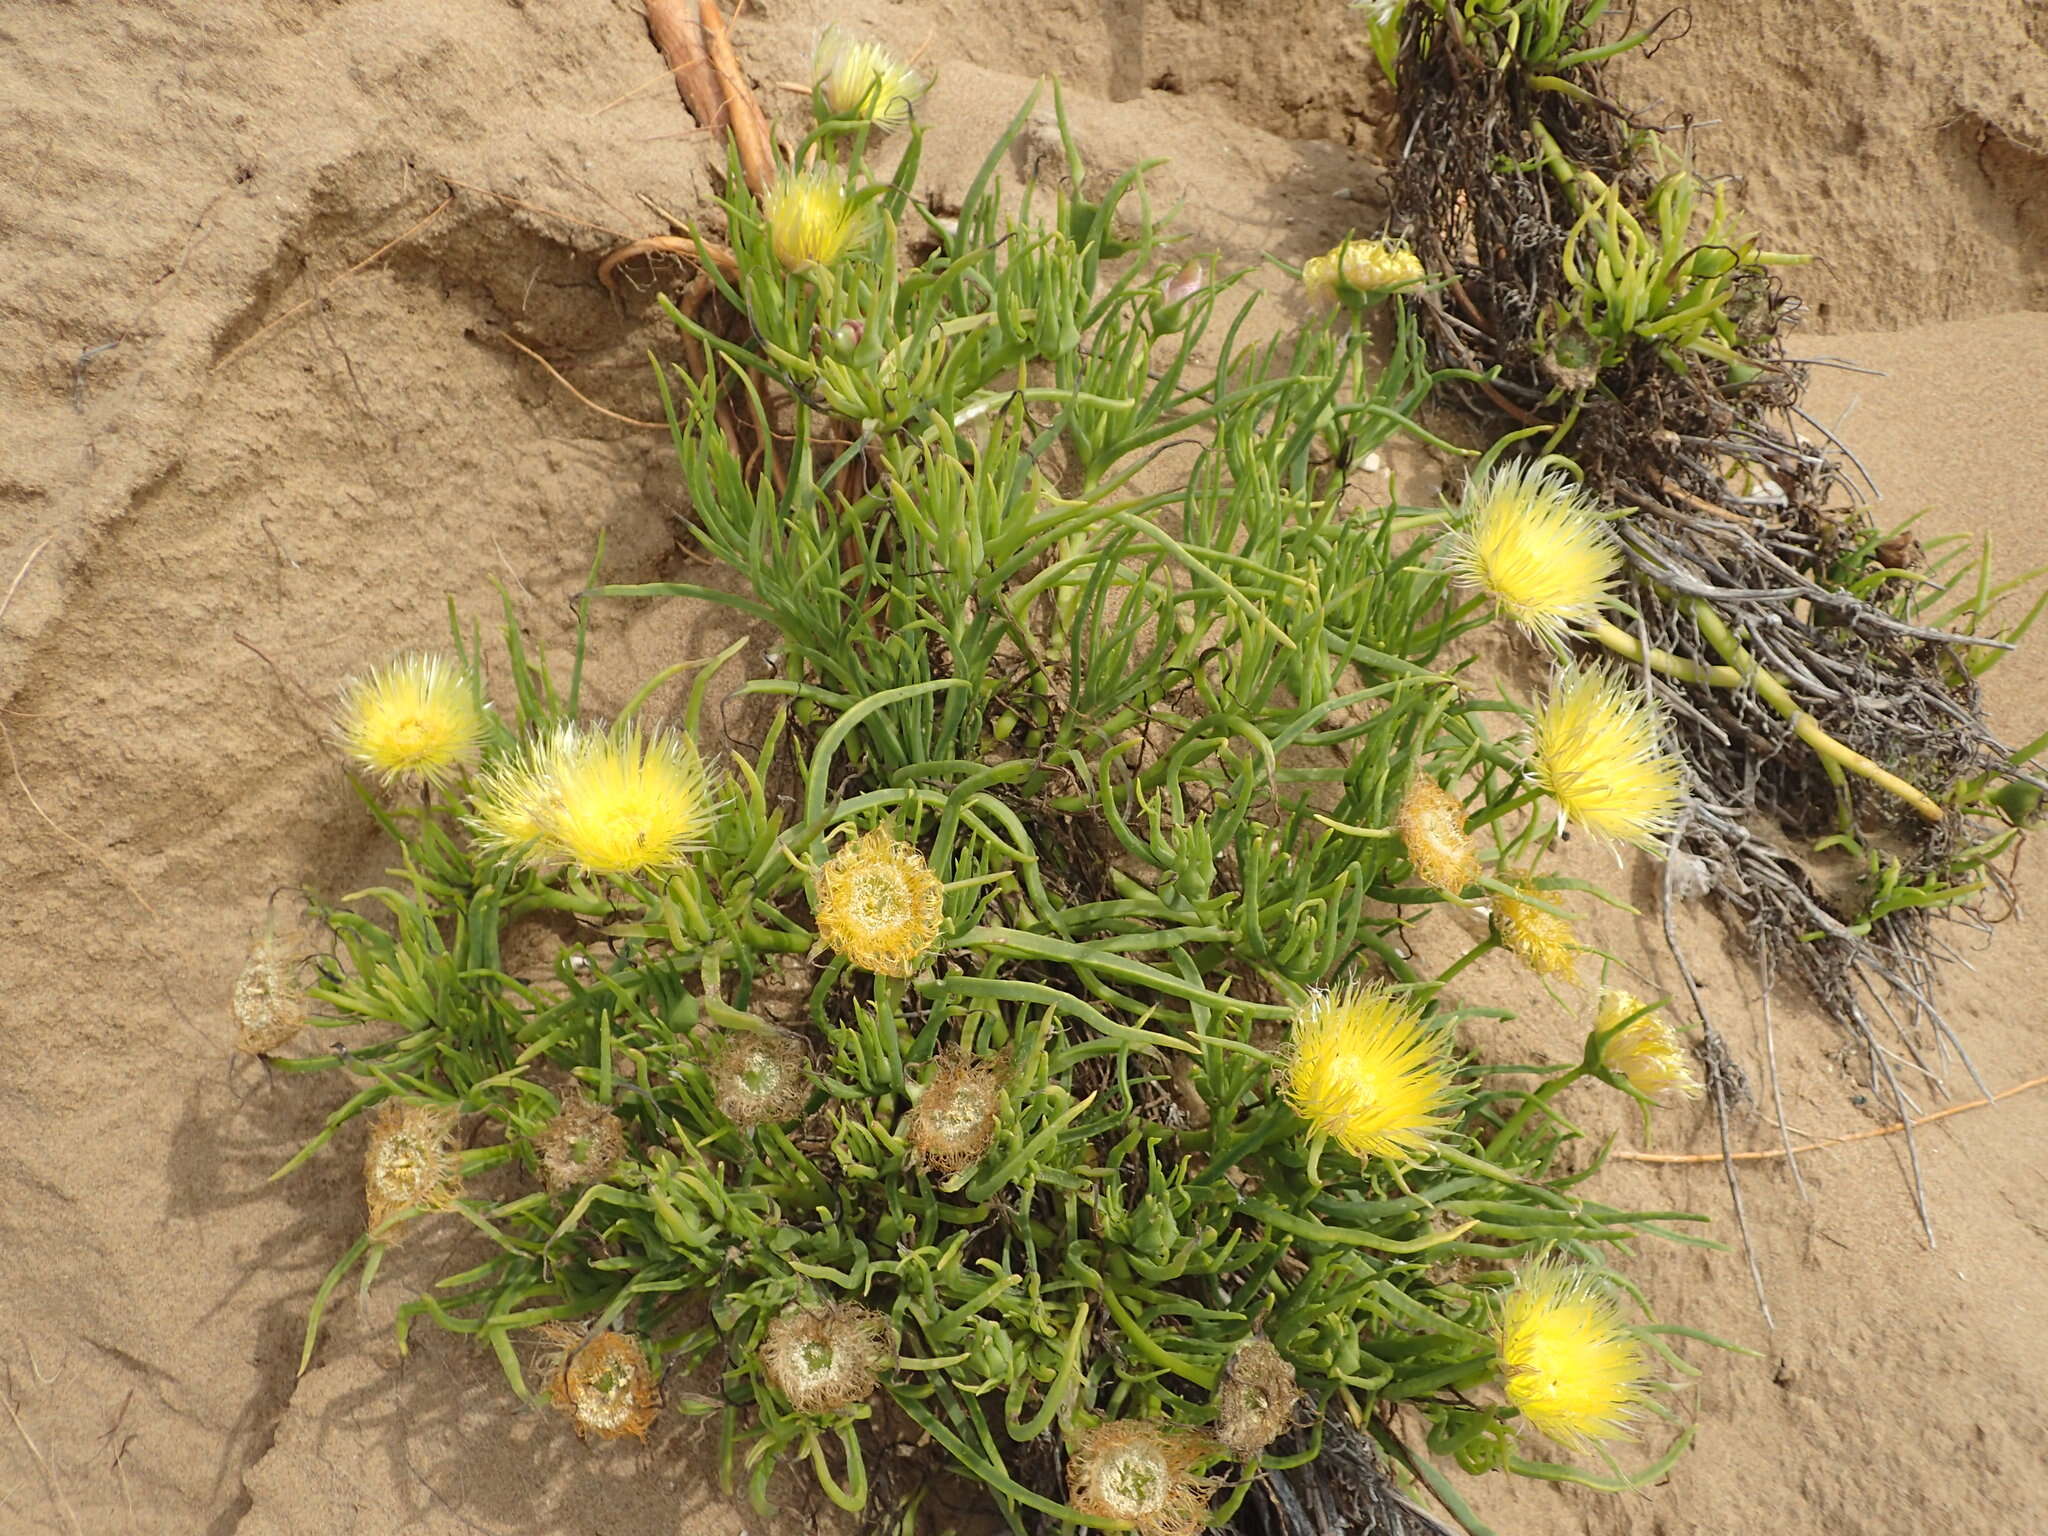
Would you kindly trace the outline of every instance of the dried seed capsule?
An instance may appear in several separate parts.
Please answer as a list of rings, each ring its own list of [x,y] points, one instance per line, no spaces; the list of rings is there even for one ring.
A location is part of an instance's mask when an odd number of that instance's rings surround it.
[[[1216,1451],[1212,1443],[1187,1431],[1139,1420],[1116,1420],[1087,1431],[1068,1458],[1067,1477],[1070,1503],[1084,1514],[1126,1523],[1141,1536],[1191,1536],[1206,1525],[1209,1502],[1220,1481],[1194,1475],[1193,1468]]]
[[[380,1242],[395,1243],[405,1234],[411,1215],[448,1209],[462,1194],[462,1179],[454,1139],[457,1117],[453,1110],[439,1105],[387,1103],[373,1128],[363,1165],[370,1235]]]
[[[236,1049],[252,1055],[268,1055],[280,1049],[300,1032],[308,1018],[304,995],[297,982],[292,955],[280,935],[267,926],[252,949],[233,991],[233,1012],[237,1024]]]
[[[622,1124],[611,1111],[586,1099],[579,1091],[571,1091],[563,1100],[559,1111],[532,1140],[540,1160],[542,1181],[551,1192],[602,1182],[609,1177],[626,1151]]]
[[[822,1307],[790,1306],[770,1322],[758,1356],[768,1384],[800,1413],[828,1413],[864,1399],[876,1389],[879,1371],[891,1356],[886,1321],[878,1313],[853,1303],[834,1303]]]
[[[607,1330],[581,1343],[578,1331],[555,1323],[544,1334],[562,1350],[545,1388],[552,1404],[570,1418],[579,1438],[615,1439],[630,1436],[643,1439],[660,1406],[659,1392],[640,1342],[632,1336]]]
[[[980,1160],[993,1140],[1005,1101],[1003,1062],[978,1063],[957,1048],[949,1048],[939,1056],[934,1074],[905,1120],[904,1135],[920,1162],[927,1168],[954,1173]]]
[[[1294,1413],[1301,1396],[1293,1366],[1264,1338],[1249,1339],[1231,1355],[1218,1388],[1216,1434],[1223,1445],[1242,1459],[1257,1455],[1292,1426]]]
[[[734,1033],[719,1051],[711,1067],[717,1106],[734,1124],[743,1128],[786,1119],[798,1112],[809,1096],[808,1053],[802,1041],[791,1035]]]

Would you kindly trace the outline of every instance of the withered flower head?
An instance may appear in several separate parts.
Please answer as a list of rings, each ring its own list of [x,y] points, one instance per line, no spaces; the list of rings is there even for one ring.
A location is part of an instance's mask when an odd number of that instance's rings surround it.
[[[233,1011],[237,1026],[236,1049],[252,1055],[270,1055],[294,1038],[306,1024],[307,1012],[303,991],[298,984],[290,949],[275,929],[266,924],[236,982],[233,994]]]
[[[919,1161],[927,1168],[954,1173],[980,1160],[993,1140],[1005,1101],[1004,1084],[1005,1062],[978,1062],[956,1047],[949,1047],[937,1057],[936,1070],[906,1119],[904,1133]]]
[[[878,1373],[891,1356],[887,1325],[882,1315],[855,1303],[833,1303],[818,1308],[792,1304],[769,1323],[759,1356],[768,1383],[800,1413],[829,1413],[866,1398],[876,1389]]]
[[[745,1128],[794,1116],[809,1097],[808,1053],[802,1041],[791,1034],[734,1033],[718,1052],[711,1069],[718,1108],[738,1127]]]
[[[816,873],[814,905],[820,941],[848,958],[856,966],[883,975],[909,977],[939,938],[943,917],[943,887],[918,849],[897,839],[885,828],[875,828],[843,845]]]
[[[570,1418],[579,1438],[615,1439],[630,1436],[643,1439],[660,1406],[659,1390],[638,1339],[608,1329],[582,1342],[579,1330],[551,1323],[543,1333],[561,1352],[549,1375],[546,1390],[551,1403]]]
[[[1257,1455],[1291,1427],[1300,1394],[1293,1366],[1264,1338],[1252,1338],[1240,1346],[1230,1357],[1218,1388],[1216,1432],[1219,1442],[1242,1459]]]
[[[1495,932],[1502,943],[1535,975],[1576,981],[1579,948],[1569,920],[1534,904],[1532,899],[1501,897],[1495,905],[1493,916]],[[1515,887],[1528,898],[1554,899],[1525,884]]]
[[[1412,779],[1395,819],[1395,826],[1416,876],[1425,884],[1450,895],[1457,896],[1479,877],[1479,861],[1465,827],[1465,807],[1426,773],[1418,772]]]
[[[540,1160],[543,1183],[553,1192],[603,1182],[613,1171],[626,1151],[622,1124],[611,1111],[590,1101],[578,1090],[571,1090],[563,1099],[559,1111],[532,1140]]]
[[[1126,1523],[1141,1536],[1192,1536],[1207,1524],[1208,1505],[1220,1480],[1195,1476],[1192,1469],[1215,1451],[1213,1445],[1201,1436],[1156,1423],[1129,1419],[1106,1422],[1087,1432],[1070,1455],[1067,1466],[1069,1500],[1082,1514]]]
[[[458,1152],[454,1144],[457,1116],[453,1110],[440,1105],[387,1103],[373,1128],[363,1164],[370,1236],[391,1244],[403,1237],[412,1214],[445,1210],[463,1194]]]

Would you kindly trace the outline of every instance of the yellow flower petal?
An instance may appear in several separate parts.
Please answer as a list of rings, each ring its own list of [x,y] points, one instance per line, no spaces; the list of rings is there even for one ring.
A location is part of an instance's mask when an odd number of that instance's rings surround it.
[[[1654,849],[1659,839],[1669,831],[1683,798],[1680,760],[1663,746],[1660,714],[1651,698],[1619,674],[1603,666],[1570,666],[1560,670],[1531,730],[1530,769],[1537,783],[1554,799],[1567,821],[1602,836]]]
[[[913,104],[924,94],[928,84],[915,72],[897,63],[888,50],[873,42],[859,40],[837,26],[828,26],[821,36],[813,58],[813,85],[827,121],[866,123],[880,129],[898,128],[909,120]]]
[[[1343,286],[1355,292],[1368,295],[1386,292],[1421,280],[1426,274],[1421,262],[1404,244],[1391,239],[1359,239],[1344,242],[1330,253],[1337,263],[1338,276]]]
[[[1507,1397],[1532,1427],[1563,1446],[1578,1449],[1593,1441],[1627,1436],[1635,1409],[1646,1397],[1647,1362],[1641,1345],[1621,1321],[1613,1303],[1587,1274],[1549,1261],[1528,1266],[1504,1298],[1494,1336]]]
[[[830,266],[867,237],[872,224],[867,204],[855,202],[850,188],[836,172],[816,171],[783,174],[762,200],[762,213],[768,225],[773,253],[786,271],[795,272],[814,266]]]
[[[1318,994],[1294,1021],[1284,1089],[1288,1102],[1316,1133],[1328,1136],[1357,1157],[1407,1161],[1426,1154],[1442,1127],[1450,1124],[1458,1092],[1443,1041],[1410,1003],[1377,984],[1361,984],[1337,993]]]
[[[1448,547],[1453,566],[1463,581],[1487,594],[1510,620],[1555,647],[1569,627],[1594,619],[1609,597],[1620,568],[1619,546],[1585,494],[1561,471],[1540,472],[1530,463],[1502,463],[1469,484]]]
[[[405,656],[350,683],[344,691],[338,727],[348,755],[387,785],[408,778],[439,786],[475,758],[487,729],[485,713],[472,680],[443,656],[420,654]]]
[[[710,838],[718,800],[709,772],[688,737],[665,731],[615,733],[593,727],[564,731],[547,741],[524,768],[511,768],[502,800],[491,800],[495,825],[479,813],[490,835],[505,841],[537,828],[526,855],[535,861],[564,860],[596,876],[632,876],[671,870]]]
[[[876,828],[843,847],[817,871],[814,907],[820,940],[864,970],[907,978],[938,939],[942,923],[942,886],[917,849],[896,839],[886,829]]]
[[[1650,1099],[1697,1098],[1704,1092],[1679,1036],[1662,1012],[1644,1012],[1645,1004],[1627,992],[1612,989],[1603,992],[1594,1031],[1607,1037],[1602,1046],[1602,1064]]]

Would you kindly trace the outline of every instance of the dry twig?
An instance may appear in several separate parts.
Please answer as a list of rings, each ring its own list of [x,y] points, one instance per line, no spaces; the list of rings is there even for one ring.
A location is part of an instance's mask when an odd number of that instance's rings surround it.
[[[1884,1126],[1781,1148],[1713,1153],[1660,1153],[1626,1150],[1609,1153],[1610,1160],[1662,1165],[1692,1165],[1719,1162],[1763,1162],[1794,1158],[1805,1153],[1898,1134],[2001,1101],[2048,1084],[2048,1074],[2028,1080],[1994,1094]]]

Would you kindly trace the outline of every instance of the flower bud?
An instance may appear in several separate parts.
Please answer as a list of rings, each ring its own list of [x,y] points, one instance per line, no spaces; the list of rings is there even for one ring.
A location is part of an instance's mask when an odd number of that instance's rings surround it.
[[[1641,1001],[1627,992],[1611,989],[1603,991],[1594,1027],[1601,1039],[1601,1064],[1649,1099],[1663,1101],[1666,1097],[1686,1099],[1699,1097],[1704,1090],[1693,1071],[1677,1033],[1661,1012],[1647,1011]]]
[[[1419,259],[1400,242],[1382,239],[1346,241],[1332,253],[1337,258],[1340,280],[1343,286],[1361,295],[1379,294],[1419,281],[1426,275]]]
[[[1575,981],[1578,949],[1569,920],[1533,904],[1531,900],[1503,897],[1498,900],[1492,916],[1496,937],[1536,976]],[[1533,887],[1525,885],[1516,887],[1525,897],[1539,898]]]

